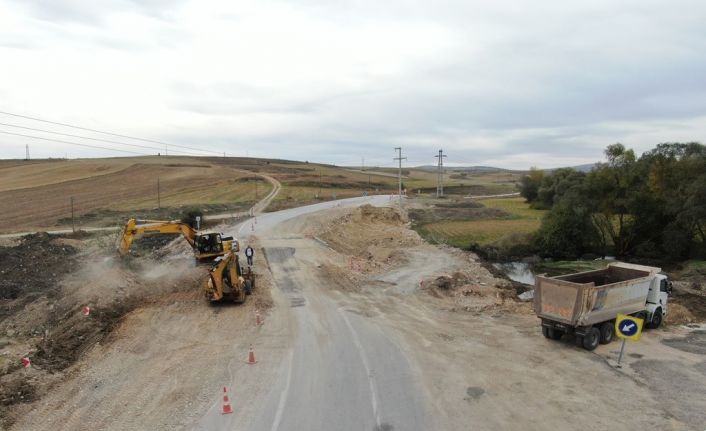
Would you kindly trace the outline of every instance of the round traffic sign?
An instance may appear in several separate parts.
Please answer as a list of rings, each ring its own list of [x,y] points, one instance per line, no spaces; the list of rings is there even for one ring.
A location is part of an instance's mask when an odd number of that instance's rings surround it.
[[[638,329],[638,324],[634,321],[630,319],[625,319],[619,324],[618,328],[621,334],[627,337],[633,336],[637,333]]]

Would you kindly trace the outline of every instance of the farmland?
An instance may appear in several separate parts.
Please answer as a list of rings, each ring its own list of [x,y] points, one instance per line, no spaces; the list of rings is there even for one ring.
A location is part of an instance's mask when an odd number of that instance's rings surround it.
[[[484,245],[492,244],[514,235],[524,235],[534,232],[539,226],[545,211],[531,209],[524,199],[519,198],[501,198],[483,199],[476,201],[488,209],[495,209],[500,211],[484,211],[479,217],[469,218],[458,217],[419,224],[417,228],[421,235],[434,242],[445,243],[462,248],[466,248],[473,243]]]

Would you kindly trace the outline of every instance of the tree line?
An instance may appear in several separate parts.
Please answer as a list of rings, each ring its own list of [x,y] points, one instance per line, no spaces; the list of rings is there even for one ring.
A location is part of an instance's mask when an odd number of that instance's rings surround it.
[[[565,168],[549,172],[533,169],[521,179],[520,194],[535,208],[549,210],[532,240],[532,246],[540,255],[561,258],[577,258],[587,254],[608,255],[678,261],[690,258],[703,258],[706,252],[706,147],[699,143],[663,143],[638,158],[633,151],[620,144],[609,145],[605,150],[606,162],[598,164],[588,173]]]

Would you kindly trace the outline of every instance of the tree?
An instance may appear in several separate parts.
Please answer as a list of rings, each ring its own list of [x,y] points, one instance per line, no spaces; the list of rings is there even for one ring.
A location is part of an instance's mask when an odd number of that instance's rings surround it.
[[[635,238],[632,223],[633,219],[629,209],[631,200],[635,199],[636,193],[643,183],[636,173],[636,160],[634,152],[625,148],[621,143],[607,146],[605,152],[608,162],[599,165],[589,173],[586,179],[586,194],[593,210],[592,219],[601,236],[601,242],[605,244],[612,243],[617,256],[625,256],[634,245]]]
[[[595,250],[600,242],[598,232],[592,220],[591,209],[579,193],[571,193],[562,197],[551,209],[543,219],[541,226],[535,237],[535,245],[542,255],[560,258],[577,258],[588,252]]]
[[[527,202],[533,202],[537,198],[538,190],[542,182],[544,175],[544,171],[540,170],[539,171],[536,167],[532,167],[527,175],[523,176],[520,183],[520,195],[525,198]]]
[[[543,209],[548,209],[552,207],[555,202],[559,200],[567,193],[577,188],[581,188],[585,179],[586,174],[575,170],[572,168],[562,168],[556,170],[550,174],[544,176],[538,191],[537,199],[532,204],[532,208]]]

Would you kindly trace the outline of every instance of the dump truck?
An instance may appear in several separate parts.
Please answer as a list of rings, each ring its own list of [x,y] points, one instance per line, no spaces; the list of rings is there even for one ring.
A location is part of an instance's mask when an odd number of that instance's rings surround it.
[[[134,240],[145,235],[172,234],[181,234],[192,247],[197,261],[212,261],[215,257],[223,256],[231,250],[239,251],[239,246],[237,240],[217,232],[205,232],[197,231],[187,224],[179,221],[143,220],[129,219],[124,228],[118,242],[118,251],[122,256],[126,256]]]
[[[537,315],[541,320],[542,333],[546,338],[557,340],[568,334],[573,334],[577,346],[593,351],[600,344],[609,344],[614,338],[615,319],[618,313],[632,315],[643,318],[650,329],[659,327],[667,313],[667,304],[671,289],[671,283],[659,268],[618,262],[608,264],[606,269],[575,273],[555,277],[537,276],[535,281],[534,300],[534,308]]]

